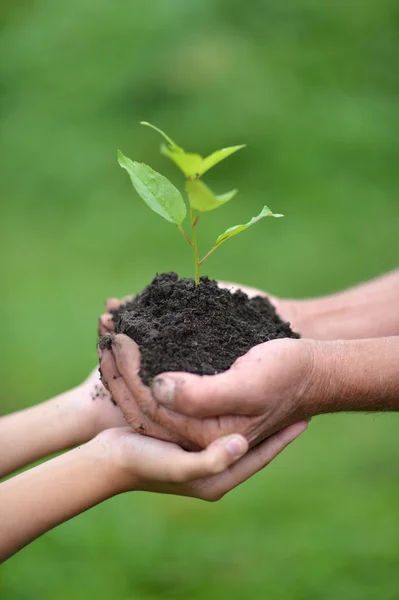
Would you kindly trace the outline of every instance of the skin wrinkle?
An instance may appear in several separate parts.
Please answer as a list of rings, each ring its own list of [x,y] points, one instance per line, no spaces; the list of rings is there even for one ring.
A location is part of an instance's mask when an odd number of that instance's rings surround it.
[[[324,363],[319,360],[319,355],[323,348],[317,343],[311,343],[308,345],[309,355],[309,359],[306,376],[300,386],[298,404],[300,408],[300,412],[306,418],[322,413],[323,405],[323,399],[324,394],[323,390],[327,387],[331,387],[333,381],[334,363],[335,359],[333,355]],[[327,369],[321,368],[325,364],[329,364]]]
[[[329,349],[334,348],[334,352],[330,352],[330,370],[334,376],[329,384],[330,396],[322,404],[320,413],[351,411],[357,410],[366,412],[389,411],[397,411],[399,407],[399,379],[393,371],[392,377],[387,376],[395,351],[399,356],[399,336],[377,340],[328,342]]]

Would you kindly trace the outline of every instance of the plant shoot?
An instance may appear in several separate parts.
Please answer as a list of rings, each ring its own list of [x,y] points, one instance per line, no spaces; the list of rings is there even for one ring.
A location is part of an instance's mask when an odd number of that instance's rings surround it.
[[[212,248],[200,259],[197,238],[197,226],[202,213],[214,210],[229,202],[237,193],[237,189],[218,196],[199,178],[211,168],[232,154],[245,147],[245,145],[238,145],[217,150],[205,158],[195,153],[189,153],[179,146],[164,132],[146,121],[140,124],[150,127],[162,135],[165,141],[161,146],[161,153],[173,161],[186,177],[185,190],[187,195],[191,228],[191,237],[187,234],[182,225],[187,215],[187,209],[182,194],[168,179],[147,165],[133,161],[118,151],[118,159],[120,166],[126,170],[136,191],[150,208],[168,221],[176,225],[193,251],[195,267],[195,284],[199,285],[201,265],[220,245],[265,217],[280,218],[284,215],[274,213],[265,205],[261,212],[247,223],[231,227],[219,235]]]

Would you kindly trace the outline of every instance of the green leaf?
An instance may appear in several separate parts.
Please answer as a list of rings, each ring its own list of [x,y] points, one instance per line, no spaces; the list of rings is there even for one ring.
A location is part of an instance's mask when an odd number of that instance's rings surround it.
[[[161,153],[171,159],[177,165],[187,178],[194,179],[198,178],[212,167],[240,149],[245,147],[245,145],[241,145],[224,148],[213,153],[204,159],[200,154],[184,152],[186,151],[179,146],[162,130],[148,122],[142,120],[141,124],[151,128],[156,131],[166,140],[167,144],[162,144],[161,149]]]
[[[141,124],[149,127],[161,134],[166,141],[168,145],[164,144],[161,145],[161,153],[171,159],[187,177],[194,177],[201,166],[204,159],[200,155],[191,153],[186,153],[183,148],[180,147],[162,130],[148,122],[142,120]]]
[[[182,195],[170,181],[147,165],[135,162],[123,155],[121,151],[118,151],[118,161],[121,167],[126,170],[136,191],[150,208],[170,222],[179,225],[184,221],[187,211]]]
[[[198,172],[199,177],[200,176],[217,164],[232,154],[245,147],[245,143],[244,145],[240,145],[224,148],[220,150],[214,152],[210,155],[203,159],[201,167]]]
[[[218,208],[233,198],[236,194],[238,190],[233,190],[222,195],[216,196],[206,184],[199,180],[192,181],[190,180],[186,182],[186,189],[191,207],[200,212],[205,212]]]
[[[262,218],[271,216],[277,218],[283,217],[283,214],[276,214],[272,213],[270,209],[265,205],[259,215],[251,219],[248,223],[234,226],[228,229],[222,234],[218,237],[215,243],[214,247],[218,246],[232,237],[247,229],[247,228],[261,220]]]
[[[162,130],[150,123],[145,121],[141,121],[140,124],[151,128],[161,134],[169,144],[172,148],[179,148],[171,138]]]
[[[162,143],[161,149],[161,153],[171,159],[180,169],[184,173],[187,178],[195,177],[202,164],[203,159],[200,155],[191,153],[187,153],[182,149],[178,147],[169,147]]]

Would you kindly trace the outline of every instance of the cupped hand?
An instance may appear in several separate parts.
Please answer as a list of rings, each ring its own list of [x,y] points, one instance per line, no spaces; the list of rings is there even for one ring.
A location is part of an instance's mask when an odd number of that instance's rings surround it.
[[[117,403],[119,413],[124,417],[124,425],[127,423],[133,430],[139,434],[178,444],[187,450],[200,450],[199,446],[176,432],[171,431],[159,424],[154,422],[142,412],[133,395],[121,376],[116,365],[115,360],[109,348],[105,347],[101,348],[99,344],[98,349],[100,364],[101,381],[100,384],[106,394]],[[114,331],[114,325],[113,316],[111,311],[118,310],[122,304],[131,300],[134,296],[130,295],[121,299],[113,298],[106,299],[105,308],[106,312],[100,316],[98,324],[98,332],[100,336],[107,336]]]
[[[177,445],[139,435],[125,428],[110,430],[102,433],[93,440],[108,455],[107,470],[114,480],[115,492],[119,493],[132,490],[138,490],[200,498],[207,501],[215,501],[265,467],[287,446],[307,429],[307,421],[297,423],[281,431],[248,452],[248,444],[245,438],[240,435],[234,434],[216,440],[201,452],[187,452]]]
[[[124,413],[126,420],[130,422],[129,412],[136,404],[149,420],[177,433],[200,448],[204,448],[217,438],[235,432],[243,434],[252,446],[290,424],[312,417],[313,403],[308,400],[317,396],[316,383],[313,377],[315,342],[308,340],[284,339],[274,340],[256,346],[234,363],[230,369],[218,375],[202,376],[181,372],[173,372],[157,376],[153,381],[151,388],[144,385],[139,375],[140,365],[140,353],[137,344],[122,333],[112,337],[112,355],[125,392],[121,394],[115,390],[114,397]]]
[[[178,432],[167,428],[160,423],[153,420],[143,412],[140,405],[124,380],[116,364],[115,358],[110,348],[105,347],[104,349],[99,348],[100,366],[102,381],[104,385],[117,403],[126,423],[136,432],[143,435],[178,444],[187,450],[199,450],[200,448],[198,444],[182,435]]]

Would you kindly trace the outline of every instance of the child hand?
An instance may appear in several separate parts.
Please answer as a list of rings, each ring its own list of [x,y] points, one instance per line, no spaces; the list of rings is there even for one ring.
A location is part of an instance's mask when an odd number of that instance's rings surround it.
[[[194,497],[207,501],[215,501],[265,467],[284,449],[307,429],[307,422],[303,421],[295,424],[279,432],[248,452],[248,443],[243,436],[234,433],[212,442],[206,449],[200,452],[187,452],[177,445],[146,437],[133,432],[127,428],[104,431],[87,445],[96,445],[97,449],[106,459],[106,472],[110,473],[114,488],[114,494],[128,491],[137,490]]]
[[[10,556],[47,531],[113,496],[126,491],[147,491],[200,498],[206,501],[215,501],[268,464],[280,452],[306,429],[308,423],[302,422],[283,430],[247,453],[248,444],[242,436],[235,434],[216,440],[206,449],[197,453],[188,453],[176,445],[149,438],[132,432],[129,428],[110,429],[101,433],[89,442],[22,473],[1,484],[0,503],[0,514],[5,515],[0,521],[0,562]]]

